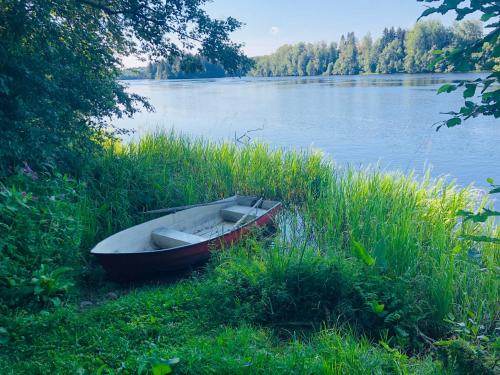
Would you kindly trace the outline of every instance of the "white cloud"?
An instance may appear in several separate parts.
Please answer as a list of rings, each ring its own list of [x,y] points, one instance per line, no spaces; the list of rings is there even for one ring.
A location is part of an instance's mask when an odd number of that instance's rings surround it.
[[[274,35],[278,35],[280,32],[281,31],[279,27],[277,26],[272,26],[270,29],[270,34]]]

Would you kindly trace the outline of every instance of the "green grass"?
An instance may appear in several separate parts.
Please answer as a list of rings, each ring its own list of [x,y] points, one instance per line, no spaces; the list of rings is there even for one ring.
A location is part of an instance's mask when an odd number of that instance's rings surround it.
[[[428,175],[419,181],[402,174],[337,169],[318,154],[272,150],[260,143],[239,148],[231,144],[215,144],[167,134],[145,136],[137,145],[108,145],[75,180],[48,172],[35,180],[21,173],[4,182],[0,198],[1,232],[0,275],[0,368],[6,368],[8,373],[96,373],[146,373],[161,364],[160,358],[180,358],[174,369],[181,373],[466,373],[472,368],[487,371],[491,368],[499,314],[499,245],[474,243],[460,238],[469,235],[500,235],[500,230],[491,223],[462,223],[456,212],[475,207],[478,203],[469,189],[460,189],[441,180],[433,181]],[[87,252],[91,246],[112,233],[148,219],[145,210],[215,200],[238,192],[282,200],[286,206],[275,238],[252,237],[234,247],[216,254],[204,272],[172,285],[122,287],[106,282],[101,271]],[[78,311],[82,299],[96,303],[87,311]],[[453,345],[433,345],[429,341],[451,339]],[[110,291],[118,292],[119,299],[111,301],[104,296]],[[457,350],[455,338],[465,341]]]
[[[33,373],[63,374],[92,373],[101,366],[108,373],[136,373],[140,367],[147,363],[155,364],[160,359],[180,358],[180,363],[175,367],[178,372],[199,374],[278,373],[286,374],[321,373],[339,374],[346,373],[418,373],[433,374],[442,372],[440,365],[433,363],[429,358],[411,359],[398,351],[375,347],[365,339],[360,339],[349,333],[328,329],[305,338],[293,338],[285,342],[277,339],[269,329],[250,326],[243,322],[237,326],[225,324],[216,316],[210,315],[210,310],[200,306],[196,309],[192,308],[193,299],[204,297],[199,280],[190,280],[173,287],[142,288],[134,291],[116,301],[107,302],[86,312],[82,313],[73,308],[59,308],[52,312],[33,315],[20,315],[15,318],[17,340],[15,346],[11,345],[6,355],[9,361],[3,363],[6,374]]]

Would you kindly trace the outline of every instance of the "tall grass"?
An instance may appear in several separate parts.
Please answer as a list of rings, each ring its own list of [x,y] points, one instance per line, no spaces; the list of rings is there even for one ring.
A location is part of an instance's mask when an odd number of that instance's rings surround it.
[[[5,183],[0,198],[0,214],[9,219],[9,226],[1,226],[4,246],[10,250],[1,254],[0,267],[23,270],[23,282],[12,283],[16,275],[0,278],[1,297],[15,294],[16,288],[28,293],[44,293],[29,281],[32,276],[47,282],[58,297],[63,292],[53,274],[41,275],[42,263],[57,267],[72,264],[78,291],[90,283],[94,290],[101,282],[88,251],[96,242],[117,231],[149,219],[146,210],[215,200],[235,194],[255,194],[283,201],[284,208],[278,235],[270,242],[250,239],[215,256],[202,279],[194,281],[195,291],[191,297],[184,295],[177,303],[193,316],[208,314],[220,325],[260,324],[281,331],[350,325],[359,334],[375,340],[383,339],[406,350],[416,350],[426,341],[449,337],[453,328],[448,322],[467,322],[473,319],[485,335],[493,335],[499,318],[499,245],[474,243],[464,238],[470,235],[500,235],[500,230],[491,223],[463,223],[456,213],[479,204],[469,188],[462,189],[441,179],[433,181],[428,174],[419,181],[410,175],[369,170],[338,169],[318,153],[277,150],[256,143],[241,147],[231,143],[217,144],[162,132],[146,136],[133,144],[109,143],[81,173],[80,180],[65,184],[63,189],[56,188],[62,176],[44,179],[44,186],[53,185],[50,189],[39,189],[40,180],[23,183],[21,175]],[[36,220],[55,217],[58,248],[49,240],[47,249],[32,257],[33,247],[23,246],[23,224],[35,229],[29,238],[37,238],[36,223],[30,221],[30,209],[41,211]],[[23,191],[48,196],[28,203],[35,208],[25,208],[23,198],[10,199]],[[330,373],[340,373],[346,363],[353,364],[359,357],[355,356],[338,364],[323,363]],[[61,215],[72,213],[71,231],[61,230]],[[338,336],[325,336],[320,345],[338,347]],[[79,249],[80,257],[75,257],[75,249]]]
[[[377,295],[368,290],[369,299],[390,305],[399,314],[406,310],[404,305],[411,304],[419,328],[432,335],[442,334],[443,320],[451,314],[464,319],[471,313],[491,324],[498,315],[498,282],[496,274],[499,259],[498,244],[481,245],[460,238],[472,234],[491,234],[495,229],[491,225],[463,223],[457,215],[458,210],[471,209],[478,203],[469,189],[461,189],[440,179],[432,181],[428,173],[420,182],[412,176],[376,171],[338,170],[319,154],[268,149],[266,145],[256,144],[240,147],[233,144],[214,144],[201,139],[195,140],[169,133],[148,135],[135,144],[116,144],[109,147],[104,155],[96,160],[87,179],[91,195],[85,205],[87,227],[92,229],[86,236],[88,245],[117,230],[150,218],[140,213],[147,209],[210,201],[237,193],[262,195],[268,198],[282,200],[288,208],[296,207],[302,223],[307,229],[303,235],[314,239],[315,246],[324,259],[340,259],[359,263],[357,268],[368,278],[385,281],[388,290],[394,290],[394,295]],[[353,242],[358,241],[375,260],[375,265],[368,267],[354,257]],[[470,250],[478,251],[481,258],[470,258]],[[281,261],[292,254],[280,253]]]

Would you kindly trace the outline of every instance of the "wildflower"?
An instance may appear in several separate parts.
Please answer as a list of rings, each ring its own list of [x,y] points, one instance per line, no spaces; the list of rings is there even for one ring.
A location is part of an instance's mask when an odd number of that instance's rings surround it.
[[[33,179],[33,180],[37,180],[38,178],[38,176],[36,172],[32,170],[32,168],[26,163],[28,162],[23,162],[24,166],[23,171],[22,169],[23,174]]]

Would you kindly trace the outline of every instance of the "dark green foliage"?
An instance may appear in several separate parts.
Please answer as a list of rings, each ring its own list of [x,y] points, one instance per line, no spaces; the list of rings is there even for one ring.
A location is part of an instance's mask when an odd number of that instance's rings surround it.
[[[70,285],[64,280],[71,267],[81,267],[80,256],[80,244],[82,229],[78,209],[79,193],[80,187],[76,182],[65,176],[57,175],[52,177],[49,173],[29,173],[26,169],[4,181],[0,188],[0,312],[5,312],[7,308],[18,306],[30,306],[36,308],[60,303],[58,296],[65,293]]]
[[[445,374],[441,364],[427,356],[410,358],[395,348],[380,346],[358,337],[348,330],[329,329],[303,338],[298,337],[280,341],[270,330],[249,325],[242,320],[235,326],[229,326],[205,307],[208,303],[202,279],[193,278],[171,286],[144,287],[137,289],[115,301],[100,300],[101,303],[87,311],[81,312],[69,307],[56,309],[42,314],[14,316],[5,334],[10,344],[0,352],[0,365],[5,375],[31,373],[44,374],[63,373],[68,374],[100,372],[104,374],[136,373],[151,374],[155,364],[171,362],[176,374],[272,374],[368,374]],[[204,306],[193,307],[194,301],[202,301]]]
[[[435,13],[445,14],[449,12],[455,12],[457,21],[472,13],[477,12],[482,13],[481,20],[486,23],[485,28],[490,31],[483,36],[471,22],[463,23],[459,26],[455,25],[455,33],[456,45],[450,50],[439,51],[438,56],[431,65],[446,63],[456,66],[458,70],[464,71],[469,69],[473,66],[482,66],[494,71],[484,79],[480,78],[473,81],[463,80],[453,85],[444,85],[438,90],[438,94],[444,92],[448,93],[459,88],[464,88],[463,93],[464,105],[457,111],[446,112],[452,117],[438,125],[437,130],[445,126],[449,128],[463,124],[466,120],[480,116],[492,116],[496,118],[500,118],[500,67],[498,63],[500,56],[500,7],[496,1],[482,0],[471,1],[469,5],[463,0],[456,1],[448,0],[420,0],[438,5],[429,7],[420,17]],[[470,211],[460,211],[466,220],[480,221],[495,216],[500,216],[500,212],[482,207],[481,211],[476,214]],[[500,243],[499,237],[472,236],[468,238],[487,242]],[[498,194],[500,191],[490,178],[488,182],[494,187],[489,194]]]
[[[470,21],[455,25],[455,44],[453,49],[438,51],[439,58],[434,59],[433,66],[444,62],[456,66],[457,70],[466,71],[479,64],[494,72],[486,78],[473,81],[462,81],[456,86],[448,86],[446,90],[440,89],[438,93],[444,91],[449,92],[457,87],[465,87],[463,94],[465,101],[464,106],[458,111],[448,112],[457,120],[443,124],[449,127],[460,124],[457,119],[464,121],[470,118],[482,115],[500,117],[500,87],[500,74],[498,70],[498,59],[500,55],[500,24],[498,20],[500,13],[500,7],[495,1],[483,0],[473,1],[468,7],[465,0],[456,1],[446,0],[420,0],[438,5],[429,7],[421,16],[422,17],[435,13],[445,14],[449,12],[456,12],[456,20],[461,20],[469,14],[480,11],[482,21],[486,23],[485,28],[488,32],[484,37]],[[480,95],[475,98],[476,90]]]
[[[81,170],[82,156],[96,149],[95,140],[109,135],[109,118],[133,115],[141,105],[150,108],[144,98],[125,92],[123,84],[115,80],[120,72],[120,56],[138,53],[149,55],[153,58],[182,55],[181,51],[193,49],[196,41],[201,54],[212,61],[222,64],[229,73],[238,72],[242,62],[246,61],[238,45],[229,41],[229,34],[240,26],[239,22],[231,18],[224,20],[212,20],[202,9],[205,0],[130,0],[111,2],[96,0],[0,0],[0,38],[2,42],[0,50],[0,130],[4,140],[0,147],[0,175],[9,174],[24,161],[37,168],[49,162],[67,170]]]
[[[488,334],[488,328],[476,321],[476,315],[470,312],[466,320],[462,322],[455,321],[453,314],[446,321],[452,326],[452,336],[448,339],[434,342],[440,349],[441,354],[444,358],[445,363],[456,368],[458,374],[495,374],[498,369],[498,357],[500,349],[500,336],[496,331],[491,335]]]
[[[222,253],[216,267],[210,270],[210,277],[204,284],[205,301],[219,301],[215,304],[208,302],[205,307],[211,314],[228,323],[237,324],[242,320],[267,326],[277,331],[292,330],[304,331],[318,329],[324,325],[328,327],[347,322],[364,334],[376,339],[387,333],[394,340],[405,346],[411,341],[414,346],[418,342],[416,331],[417,324],[425,315],[413,302],[417,293],[407,292],[412,283],[405,283],[403,279],[392,280],[362,266],[355,260],[336,257],[325,258],[319,250],[307,247],[294,247],[298,244],[274,244],[267,249],[259,243],[245,242],[241,247]]]
[[[203,56],[186,54],[181,57],[172,57],[168,59],[164,59],[157,62],[151,62],[145,67],[125,69],[121,71],[120,79],[189,79],[218,78],[232,76],[242,76],[246,74],[253,64],[253,60],[249,59],[240,66],[239,70],[231,73],[225,70],[221,64],[212,62]]]
[[[145,72],[146,78],[153,79],[182,79],[205,78],[217,78],[236,75],[244,75],[248,69],[242,67],[242,70],[238,72],[230,73],[225,70],[222,65],[213,63],[203,57],[191,55],[187,55],[182,58],[178,58],[163,60],[155,63],[151,63],[146,67]]]

